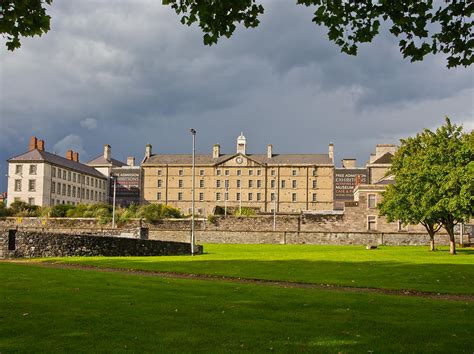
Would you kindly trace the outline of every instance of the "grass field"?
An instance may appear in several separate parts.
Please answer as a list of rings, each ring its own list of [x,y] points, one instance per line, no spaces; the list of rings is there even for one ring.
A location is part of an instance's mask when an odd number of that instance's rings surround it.
[[[193,257],[186,256],[170,257],[76,257],[56,259],[46,261],[119,268],[215,275],[259,279],[341,285],[357,287],[371,287],[391,289],[406,289],[446,293],[474,294],[474,249],[459,249],[456,256],[450,255],[447,247],[435,252],[429,252],[427,247],[380,247],[375,250],[367,250],[362,246],[319,246],[297,245],[204,245],[205,254]]]
[[[366,353],[370,352],[473,353],[474,304],[472,300],[458,301],[351,291],[295,288],[277,285],[167,278],[127,272],[106,272],[90,269],[66,269],[43,267],[43,262],[187,273],[222,275],[237,277],[336,284],[358,287],[366,286],[395,289],[412,289],[449,293],[474,294],[474,250],[462,249],[458,256],[449,256],[447,249],[432,253],[421,247],[384,247],[370,251],[357,247],[251,245],[205,245],[206,254],[198,256],[163,257],[69,258],[27,261],[20,264],[0,262],[0,353],[21,352],[47,353],[56,352],[272,352]]]

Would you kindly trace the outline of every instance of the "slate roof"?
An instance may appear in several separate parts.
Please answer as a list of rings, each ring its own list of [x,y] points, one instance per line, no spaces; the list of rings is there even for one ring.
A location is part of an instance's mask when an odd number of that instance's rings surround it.
[[[56,165],[60,167],[68,168],[82,173],[91,175],[95,176],[99,178],[107,178],[104,175],[92,167],[86,165],[75,161],[69,160],[61,156],[54,154],[50,153],[46,151],[35,149],[11,158],[6,161],[11,162],[47,162]]]
[[[387,152],[376,160],[371,163],[374,164],[391,164],[392,162],[393,154],[392,154],[389,152]]]
[[[333,164],[328,154],[274,154],[272,158],[268,159],[266,154],[249,154],[244,156],[262,165],[286,165],[290,164],[301,165],[310,165]],[[192,165],[192,154],[160,154],[158,155],[153,155],[142,162],[142,166],[153,165]],[[196,154],[196,165],[218,165],[239,155],[240,154],[224,154],[215,159],[210,154]]]
[[[106,160],[103,155],[101,155],[86,163],[90,166],[92,165],[99,166],[107,165],[105,166],[121,167],[126,165],[125,163],[115,159],[111,158],[110,160]]]

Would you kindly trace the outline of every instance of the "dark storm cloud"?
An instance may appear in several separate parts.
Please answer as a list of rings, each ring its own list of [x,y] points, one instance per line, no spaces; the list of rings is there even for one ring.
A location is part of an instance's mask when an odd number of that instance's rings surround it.
[[[457,121],[473,124],[473,69],[446,70],[444,58],[428,58],[425,62],[412,64],[401,58],[395,38],[383,33],[374,43],[361,47],[358,57],[348,57],[327,39],[326,30],[311,23],[312,10],[283,1],[268,1],[261,25],[256,29],[238,29],[231,39],[223,39],[214,47],[202,46],[202,35],[197,27],[183,27],[175,13],[155,0],[145,1],[100,1],[54,2],[52,8],[52,29],[44,38],[24,39],[22,49],[1,55],[1,160],[24,151],[30,135],[35,134],[46,139],[47,149],[62,152],[70,144],[81,150],[82,161],[100,154],[104,143],[111,143],[114,156],[123,159],[130,154],[142,158],[145,144],[151,142],[156,152],[187,152],[190,147],[188,127],[198,128],[198,151],[209,152],[213,143],[220,142],[224,151],[235,151],[235,137],[243,130],[252,152],[263,151],[266,144],[273,143],[277,152],[326,152],[328,142],[335,142],[337,159],[350,155],[365,161],[376,143],[394,142],[425,127],[434,127],[442,123],[445,114]],[[6,164],[0,163],[0,172],[4,175]]]

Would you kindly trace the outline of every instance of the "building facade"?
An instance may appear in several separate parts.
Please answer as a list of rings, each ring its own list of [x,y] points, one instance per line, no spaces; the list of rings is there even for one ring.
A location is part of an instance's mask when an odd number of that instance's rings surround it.
[[[66,158],[45,151],[45,145],[43,140],[31,137],[28,151],[8,160],[8,207],[15,201],[20,201],[39,206],[51,206],[59,204],[67,204],[76,205],[80,203],[89,204],[102,203],[107,201],[107,177],[93,168],[79,162],[79,153],[67,150]]]
[[[333,206],[333,180],[334,166],[333,147],[330,143],[328,154],[274,154],[271,145],[267,146],[267,154],[248,154],[246,150],[246,138],[241,134],[237,140],[236,154],[221,154],[219,145],[214,145],[212,155],[197,154],[195,162],[195,197],[196,213],[206,215],[213,213],[216,207],[229,208],[249,207],[261,212],[300,212],[306,210],[331,210]],[[147,145],[145,157],[141,165],[143,170],[143,203],[161,203],[178,208],[185,214],[191,213],[192,199],[192,155],[152,154],[152,145]]]

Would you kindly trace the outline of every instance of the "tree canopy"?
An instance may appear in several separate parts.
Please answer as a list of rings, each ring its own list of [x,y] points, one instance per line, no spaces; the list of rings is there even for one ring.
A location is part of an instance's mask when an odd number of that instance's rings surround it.
[[[394,175],[395,184],[387,188],[383,195],[383,200],[379,205],[381,214],[386,215],[389,221],[400,220],[406,223],[422,223],[431,235],[438,225],[442,225],[448,233],[450,238],[450,251],[455,255],[454,226],[460,222],[466,222],[473,216],[474,204],[474,132],[464,133],[462,127],[452,124],[450,120],[446,117],[446,123],[434,132],[427,129],[418,134],[414,138],[402,139],[400,148],[393,158],[390,173]]]
[[[474,10],[474,2],[470,0],[435,1],[431,0],[365,0],[361,1],[345,0],[296,0],[297,4],[312,8],[314,12],[313,22],[328,29],[328,37],[340,47],[342,52],[356,56],[360,44],[371,42],[379,33],[382,23],[387,25],[391,33],[399,39],[399,47],[403,57],[416,61],[423,60],[426,55],[444,53],[447,57],[447,67],[470,66],[473,61],[474,40],[472,15]],[[264,13],[264,6],[256,0],[162,0],[164,5],[169,5],[180,17],[182,23],[189,26],[197,23],[202,30],[204,43],[210,45],[217,43],[220,37],[231,37],[239,23],[250,29],[260,24],[259,16]],[[41,35],[50,29],[50,18],[46,13],[45,6],[51,4],[53,0],[4,0],[1,8],[0,31],[6,39],[8,49],[13,50],[20,47],[20,37]]]

